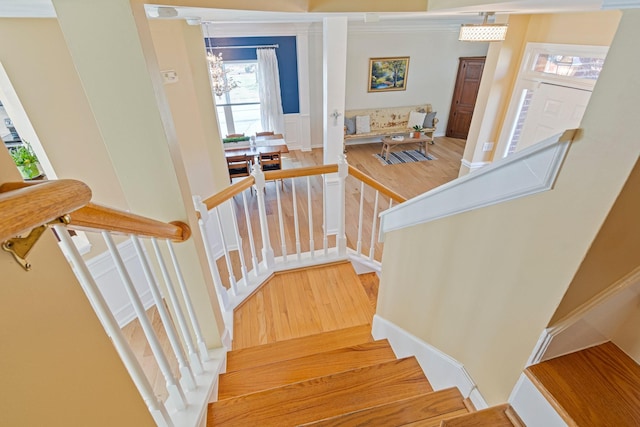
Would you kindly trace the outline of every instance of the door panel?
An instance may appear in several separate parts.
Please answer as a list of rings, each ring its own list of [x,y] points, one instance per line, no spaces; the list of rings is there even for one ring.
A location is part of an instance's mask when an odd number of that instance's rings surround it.
[[[534,92],[516,149],[518,151],[552,136],[567,129],[579,127],[591,95],[590,91],[543,83]]]
[[[485,61],[485,57],[464,57],[460,59],[456,83],[454,90],[450,113],[448,119],[446,136],[450,137],[466,139],[467,137],[479,88]]]

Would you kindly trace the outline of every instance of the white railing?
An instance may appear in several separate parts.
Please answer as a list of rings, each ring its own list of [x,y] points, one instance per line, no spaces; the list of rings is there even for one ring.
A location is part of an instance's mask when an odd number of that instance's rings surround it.
[[[403,198],[347,164],[343,156],[338,164],[263,173],[259,168],[254,169],[252,176],[234,184],[220,193],[203,201],[200,197],[194,197],[195,205],[200,214],[199,222],[226,327],[232,334],[233,328],[233,309],[275,272],[343,260],[351,260],[359,271],[381,271],[382,244],[378,240],[379,225],[378,214],[397,202],[404,202]]]
[[[139,273],[131,273],[131,260],[126,262],[110,231],[101,231],[121,283],[108,283],[110,287],[121,286],[125,290],[155,362],[144,362],[144,364],[156,365],[163,379],[164,389],[154,385],[154,367],[142,366],[141,342],[136,342],[135,349],[124,335],[96,279],[73,243],[65,225],[53,226],[60,240],[60,246],[72,267],[101,322],[148,407],[158,426],[199,426],[220,369],[220,360],[213,360],[205,344],[202,332],[171,240],[139,236],[132,232],[129,236],[130,242],[135,249],[137,268],[146,282],[142,287],[147,287],[153,298],[153,304],[161,320],[152,325],[140,295]],[[160,245],[167,245],[164,254]]]

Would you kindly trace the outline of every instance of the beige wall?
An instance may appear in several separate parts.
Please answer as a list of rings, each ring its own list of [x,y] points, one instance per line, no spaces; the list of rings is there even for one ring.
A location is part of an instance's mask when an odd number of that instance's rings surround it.
[[[184,163],[192,194],[207,198],[230,184],[224,160],[222,144],[219,135],[217,118],[211,92],[204,50],[203,34],[200,26],[188,26],[184,20],[153,20],[149,22],[159,66],[161,70],[174,70],[178,76],[178,82],[164,85]]]
[[[470,162],[490,161],[493,157],[498,144],[494,144],[494,152],[481,152],[481,146],[486,142],[496,142],[502,130],[504,117],[507,110],[526,44],[530,42],[589,45],[609,46],[614,35],[620,18],[620,11],[603,11],[600,12],[527,15],[510,16],[507,38],[499,52],[492,50],[487,60],[489,64],[496,63],[501,65],[496,68],[488,67],[483,75],[482,88],[486,85],[485,77],[489,78],[491,89],[480,96],[476,105],[476,111],[488,110],[483,114],[474,114],[463,158]],[[488,114],[489,120],[484,119]],[[464,170],[461,174],[468,172]]]
[[[67,262],[58,247],[53,232],[45,233],[27,258],[34,267],[26,273],[7,252],[0,251],[0,274],[2,278],[0,289],[0,339],[2,346],[0,353],[0,406],[2,426],[40,426],[65,427],[75,425],[110,426],[155,426],[145,404],[125,369],[110,340],[105,333]],[[0,182],[22,180],[6,150],[0,152]]]
[[[640,162],[636,162],[635,167],[588,252],[549,324],[551,326],[572,311],[629,273],[640,264],[640,196]]]
[[[626,12],[582,124],[584,132],[572,145],[553,190],[391,233],[386,236],[378,314],[462,362],[489,403],[494,404],[506,400],[538,338],[552,316],[640,154],[640,122],[634,118],[637,100],[640,95],[640,78],[634,70],[640,63],[636,51],[640,25],[640,10]]]
[[[13,87],[46,154],[59,178],[70,178],[84,181],[92,190],[94,202],[122,209],[128,209],[120,183],[115,173],[100,133],[76,72],[57,21],[53,19],[1,19],[0,24],[0,40],[11,40],[11,43],[0,43],[0,57]],[[88,234],[94,249],[88,256],[94,256],[106,249],[101,239]]]

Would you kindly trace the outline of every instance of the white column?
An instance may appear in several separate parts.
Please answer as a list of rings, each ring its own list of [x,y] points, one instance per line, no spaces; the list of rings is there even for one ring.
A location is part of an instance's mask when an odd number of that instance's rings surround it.
[[[309,69],[309,38],[308,34],[310,25],[307,23],[302,24],[296,24],[296,41],[298,74],[299,96],[299,126],[298,135],[299,145],[302,151],[311,151],[310,107],[310,92]]]
[[[334,164],[338,162],[339,157],[343,152],[343,137],[346,82],[347,42],[347,17],[332,17],[323,19],[323,132],[324,164]],[[338,202],[340,198],[340,192],[338,178],[334,175],[329,175],[325,181],[326,201],[326,230],[328,234],[337,234],[339,226],[337,220],[339,216],[339,209]]]

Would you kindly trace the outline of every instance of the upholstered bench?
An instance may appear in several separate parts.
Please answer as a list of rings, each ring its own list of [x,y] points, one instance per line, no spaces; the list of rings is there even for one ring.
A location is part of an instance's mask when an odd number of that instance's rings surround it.
[[[351,140],[377,137],[388,135],[408,133],[415,124],[419,124],[424,128],[424,132],[432,135],[435,130],[438,120],[435,116],[437,112],[433,112],[431,104],[424,105],[355,110],[345,111],[345,132],[344,139],[345,143]],[[408,123],[411,115],[412,123]]]

